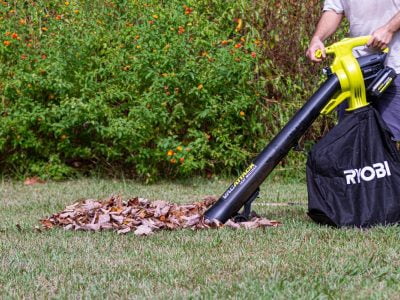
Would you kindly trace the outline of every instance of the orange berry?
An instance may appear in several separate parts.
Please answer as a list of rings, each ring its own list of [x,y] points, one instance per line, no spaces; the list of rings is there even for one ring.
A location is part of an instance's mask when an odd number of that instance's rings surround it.
[[[242,44],[240,43],[238,43],[234,45],[235,49],[236,47],[237,49],[242,47]]]
[[[245,116],[245,112],[244,111],[240,111],[239,115],[240,113],[240,116],[244,117],[242,116]]]
[[[10,36],[14,39],[19,39],[19,35],[16,33],[14,33]]]
[[[185,159],[183,158],[185,157],[182,157],[179,159],[180,163],[183,163]]]
[[[26,20],[24,19],[20,19],[19,22],[20,25],[25,25],[26,24]]]
[[[173,150],[168,150],[167,155],[168,156],[173,156],[175,154]]]
[[[221,41],[222,46],[223,45],[227,45],[229,42],[226,40],[222,40],[224,41]]]
[[[8,46],[12,43],[10,41],[6,40],[2,43],[6,46]]]
[[[182,146],[177,146],[176,150],[177,148],[177,151],[182,151],[183,147],[182,149]]]
[[[62,18],[62,16],[60,15],[58,15],[54,18],[57,20],[61,20]]]
[[[256,58],[257,56],[256,52],[251,52],[251,56],[252,58]]]
[[[185,8],[185,14],[188,15],[192,13],[193,11],[193,9],[189,7],[185,6],[187,7],[183,7]]]
[[[179,26],[178,29],[178,34],[182,34],[186,31],[185,30],[183,26]]]

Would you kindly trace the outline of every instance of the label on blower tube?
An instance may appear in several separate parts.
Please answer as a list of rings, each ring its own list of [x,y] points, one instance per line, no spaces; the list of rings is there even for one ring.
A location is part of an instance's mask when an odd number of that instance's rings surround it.
[[[246,169],[234,182],[223,195],[222,197],[223,199],[227,199],[234,189],[238,186],[244,183],[249,176],[254,172],[257,167],[253,162],[252,164],[247,167]]]

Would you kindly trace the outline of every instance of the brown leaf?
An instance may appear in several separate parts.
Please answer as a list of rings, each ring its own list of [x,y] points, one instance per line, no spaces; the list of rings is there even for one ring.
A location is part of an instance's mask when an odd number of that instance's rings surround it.
[[[150,227],[146,225],[140,225],[134,232],[135,235],[139,235],[139,236],[152,234],[153,233],[153,229]]]
[[[99,224],[102,225],[105,223],[106,223],[110,222],[110,218],[111,219],[109,214],[101,214],[100,216],[99,214],[98,221],[97,223]]]
[[[115,221],[119,224],[122,224],[124,219],[124,218],[123,216],[115,215],[111,215],[111,219]]]
[[[88,211],[102,207],[102,205],[101,203],[97,201],[92,199],[89,199],[85,201],[85,202],[82,206],[83,209]]]
[[[100,230],[100,224],[86,224],[81,227],[85,230],[89,230],[96,231]]]
[[[39,221],[41,222],[41,223],[44,228],[49,229],[53,228],[54,224],[50,220],[46,219],[43,219]]]
[[[35,177],[29,177],[24,180],[24,185],[28,185],[43,184],[46,182],[38,177],[34,176]]]
[[[233,222],[231,219],[227,221],[224,225],[224,226],[229,227],[236,229],[240,228],[240,226],[241,228],[240,223]]]

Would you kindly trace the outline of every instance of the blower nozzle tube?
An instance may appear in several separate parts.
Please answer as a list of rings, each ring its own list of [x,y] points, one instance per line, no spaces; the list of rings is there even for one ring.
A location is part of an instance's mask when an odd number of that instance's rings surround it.
[[[224,223],[230,218],[237,214],[243,206],[254,194],[260,185],[275,167],[297,142],[318,116],[323,108],[334,95],[336,92],[340,91],[340,83],[338,77],[333,74],[321,86],[275,137],[253,161],[246,169],[230,186],[214,205],[206,211],[205,216],[206,220],[217,220]]]

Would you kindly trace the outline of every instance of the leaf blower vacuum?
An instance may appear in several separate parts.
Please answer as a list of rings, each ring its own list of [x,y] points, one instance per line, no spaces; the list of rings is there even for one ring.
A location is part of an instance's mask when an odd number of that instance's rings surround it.
[[[327,75],[327,79],[303,106],[242,173],[228,188],[214,205],[206,211],[205,216],[206,220],[217,220],[224,223],[230,218],[234,218],[238,221],[243,221],[249,218],[252,203],[259,195],[259,187],[276,166],[297,143],[299,139],[306,131],[320,114],[327,114],[331,112],[347,99],[348,103],[347,113],[351,115],[364,110],[369,110],[370,105],[367,101],[367,94],[377,96],[381,95],[390,85],[396,76],[394,70],[384,64],[389,49],[356,58],[353,55],[353,48],[363,46],[368,42],[369,36],[345,39],[333,44],[326,48],[326,54],[334,54],[334,59],[332,65],[324,70]],[[342,208],[345,220],[337,221],[333,215],[337,214],[337,203],[329,203],[331,193],[335,195],[335,184],[345,184],[345,192],[337,196],[340,201],[351,202],[346,193],[349,187],[357,186],[362,167],[371,166],[363,173],[364,177],[368,179],[372,177],[371,172],[382,175],[384,171],[389,174],[384,161],[370,161],[365,166],[356,164],[356,159],[350,157],[348,166],[344,166],[344,171],[339,167],[335,174],[331,174],[333,179],[331,191],[322,190],[319,179],[313,174],[307,176],[307,182],[313,184],[313,188],[309,188],[309,214],[312,219],[320,223],[341,226],[346,225],[367,226],[375,223],[368,216],[365,224],[358,220],[346,220],[347,207]],[[317,160],[322,156],[316,153],[307,165],[311,170],[313,166],[320,167]],[[330,149],[343,132],[338,129],[332,143],[325,145],[325,150]],[[318,200],[314,200],[315,207],[310,207],[310,191]],[[400,206],[393,219],[400,219]],[[339,144],[351,153],[355,149],[347,149],[345,145]],[[369,194],[368,188],[358,193]],[[347,178],[350,185],[346,184],[346,175],[355,175]],[[321,177],[328,176],[323,169]],[[365,205],[351,203],[347,206]],[[328,133],[328,135],[340,125],[340,123]],[[317,51],[316,55],[321,57],[322,53]],[[333,166],[335,161],[330,161]],[[356,192],[355,197],[360,196]],[[356,206],[355,211],[359,213]],[[348,173],[344,173],[347,169]]]

